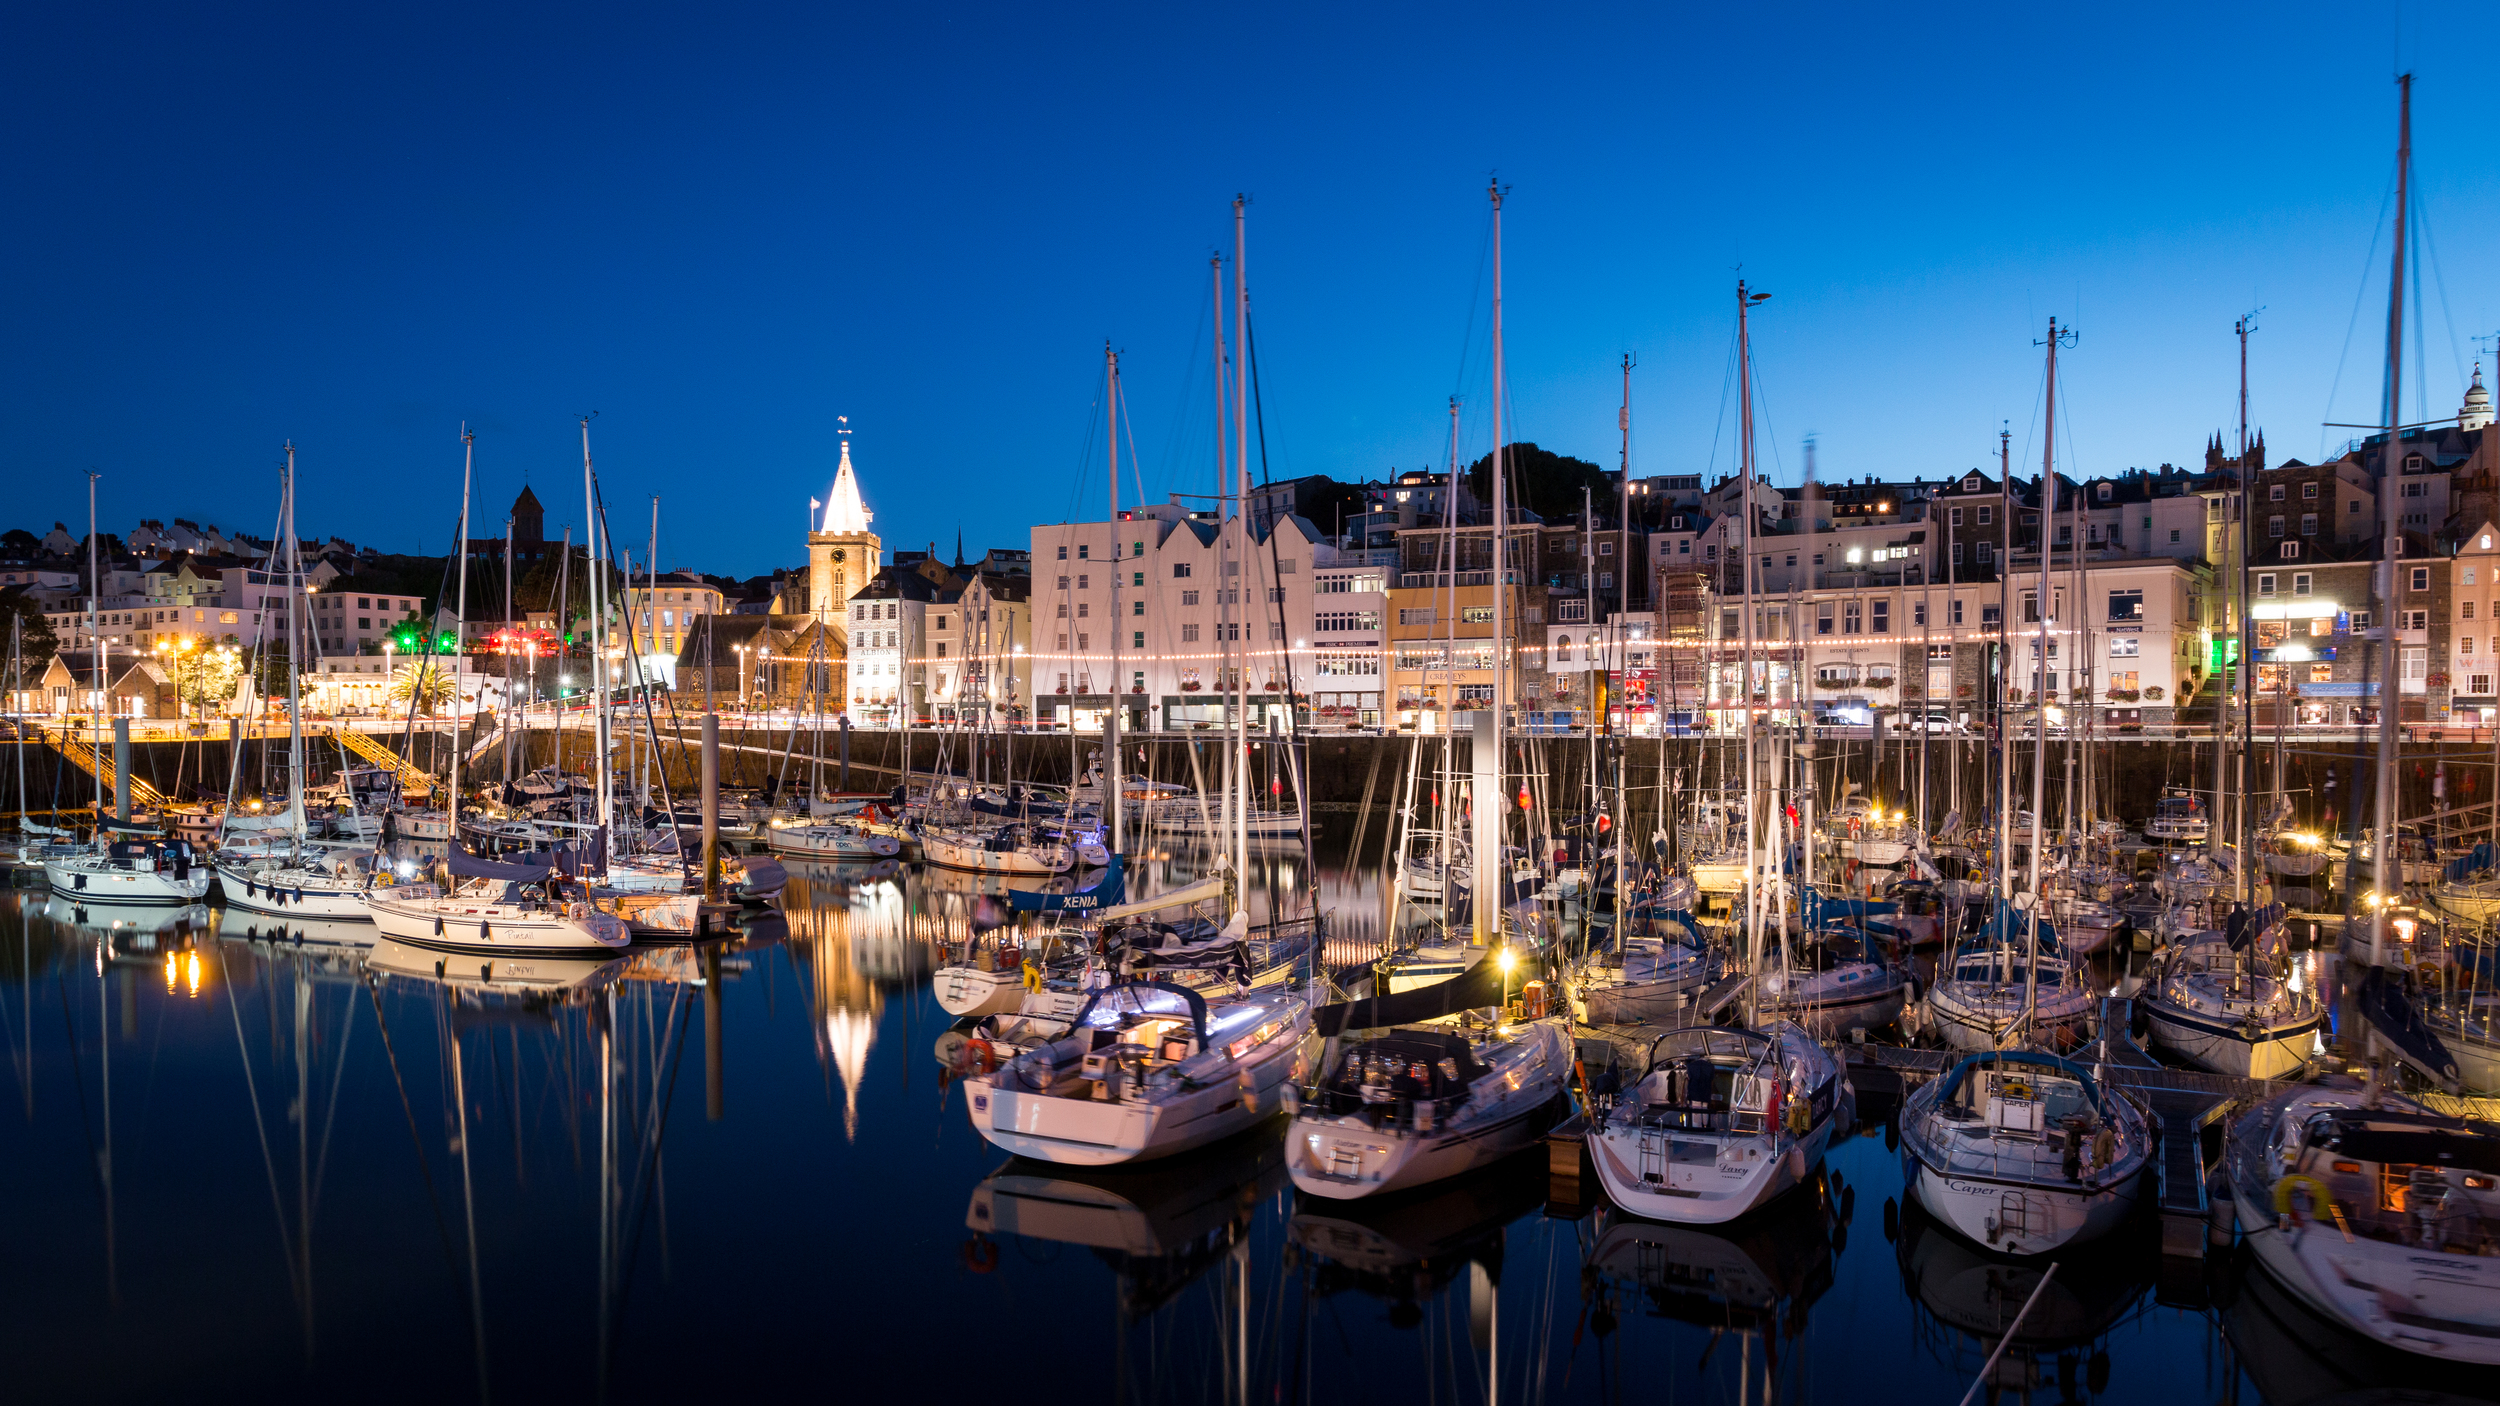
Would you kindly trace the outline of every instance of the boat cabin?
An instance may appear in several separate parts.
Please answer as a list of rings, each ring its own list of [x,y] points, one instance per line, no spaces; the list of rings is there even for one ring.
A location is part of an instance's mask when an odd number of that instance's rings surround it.
[[[2283,1172],[2277,1199],[2284,1215],[2332,1221],[2347,1234],[2451,1253],[2500,1255],[2500,1126],[2422,1113],[2342,1107],[2306,1112],[2288,1109],[2270,1133],[2265,1153]]]

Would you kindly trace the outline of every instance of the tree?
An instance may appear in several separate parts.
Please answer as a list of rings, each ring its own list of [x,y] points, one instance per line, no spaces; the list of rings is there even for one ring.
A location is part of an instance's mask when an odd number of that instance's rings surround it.
[[[0,533],[0,552],[14,558],[29,558],[39,550],[41,539],[25,529],[17,528]]]
[[[233,647],[195,645],[188,640],[159,656],[173,683],[181,701],[195,711],[204,713],[231,703],[243,670],[239,651]]]
[[[24,666],[30,672],[39,670],[51,660],[58,647],[57,637],[49,621],[27,587],[15,586],[0,591],[0,631],[5,631],[11,618],[18,621],[19,645]],[[6,638],[0,638],[0,651],[7,648]],[[0,668],[6,668],[6,659],[0,659]]]
[[[439,664],[429,658],[399,668],[392,681],[388,696],[394,701],[410,705],[417,711],[430,716],[451,700],[454,690],[453,677]]]
[[[1504,451],[1505,480],[1513,502],[1548,520],[1579,513],[1587,501],[1606,506],[1615,502],[1618,493],[1606,470],[1595,463],[1545,450],[1531,442],[1513,442]],[[1488,515],[1490,510],[1491,456],[1487,454],[1468,469],[1468,485]]]

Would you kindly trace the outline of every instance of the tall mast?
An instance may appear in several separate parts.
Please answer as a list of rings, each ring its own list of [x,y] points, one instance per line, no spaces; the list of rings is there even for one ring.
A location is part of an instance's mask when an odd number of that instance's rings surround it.
[[[1506,517],[1503,434],[1504,362],[1501,226],[1503,191],[1497,180],[1487,186],[1492,209],[1492,455],[1489,467],[1492,539],[1491,543],[1493,704],[1489,730],[1475,735],[1470,746],[1491,748],[1491,766],[1477,766],[1479,775],[1491,774],[1500,793],[1504,714],[1509,702],[1509,658],[1504,647],[1506,590],[1504,577]],[[1495,820],[1491,855],[1480,852],[1488,847],[1479,842],[1476,863],[1477,880],[1470,907],[1473,943],[1486,946],[1498,937],[1501,884],[1500,842],[1506,828]],[[1500,816],[1507,801],[1500,795],[1474,797],[1479,815]]]
[[[613,550],[609,535],[604,531],[598,507],[593,466],[588,436],[589,415],[580,418],[588,540],[593,567],[590,588],[595,623],[591,632],[594,651],[594,737],[593,762],[597,769],[596,816],[602,844],[611,820],[613,775],[610,763],[611,729],[608,668],[605,655],[608,614],[608,551]]]
[[[2247,800],[2249,757],[2253,742],[2254,664],[2254,624],[2251,618],[2249,546],[2255,499],[2253,495],[2255,466],[2251,463],[2248,427],[2248,334],[2254,330],[2254,312],[2235,321],[2240,370],[2237,471],[2239,500],[2237,606],[2240,623],[2242,742],[2240,753],[2241,783],[2236,789],[2239,814],[2234,862],[2237,898],[2244,903],[2253,902],[2255,877],[2250,868],[2251,809]],[[2274,704],[2280,710],[2289,693]]]
[[[2057,506],[2058,484],[2054,463],[2056,356],[2062,335],[2052,315],[2048,328],[2039,550],[2041,557],[2037,604],[2039,657],[2035,662],[2035,708],[2039,721],[2035,736],[2032,784],[2033,822],[2029,847],[2029,952],[2026,964],[2024,1026],[2028,1026],[2036,1004],[2040,917],[2039,884],[2044,845],[2043,808],[2048,717],[2046,680],[2048,676],[2051,608],[2051,530]]]
[[[1234,873],[1247,883],[1248,835],[1247,811],[1251,788],[1248,740],[1246,668],[1249,654],[1248,640],[1228,638],[1237,632],[1246,635],[1251,616],[1247,606],[1250,527],[1247,518],[1249,475],[1247,446],[1248,428],[1246,241],[1246,196],[1237,195],[1234,203],[1236,242],[1235,268],[1234,439],[1237,466],[1235,528],[1239,548],[1226,570],[1238,573],[1229,589],[1238,609],[1235,628],[1228,630],[1226,656],[1232,680],[1234,754],[1232,767],[1235,797],[1229,799],[1233,807]],[[1240,896],[1246,911],[1246,890]]]
[[[105,660],[105,647],[100,628],[100,554],[96,523],[96,482],[101,474],[91,470],[87,475],[89,482],[90,529],[88,535],[90,554],[90,596],[89,641],[95,657],[95,693],[99,715],[109,708],[110,699]],[[90,768],[96,780],[96,837],[101,851],[106,807],[103,778],[102,724],[100,718],[90,730],[95,765]]]
[[[2398,670],[2395,622],[2397,565],[2404,545],[2399,510],[2401,447],[2401,384],[2404,286],[2406,270],[2410,160],[2410,94],[2412,74],[2400,75],[2400,126],[2383,403],[2387,430],[2380,475],[2379,508],[2383,538],[2374,629],[2379,641],[2378,733],[2373,884],[2380,897],[2372,932],[2370,964],[2383,966],[2397,885],[2390,882],[2395,853],[2394,830],[2396,813]]]
[[[288,646],[287,651],[290,714],[289,805],[296,843],[299,850],[305,838],[302,773],[305,762],[301,722],[300,693],[300,649],[304,642],[304,628],[299,613],[304,584],[295,516],[294,450],[290,440],[285,447],[286,460],[282,488],[283,535],[280,546],[287,569]]]
[[[1740,548],[1738,565],[1742,586],[1741,644],[1738,703],[1741,710],[1745,763],[1745,929],[1749,943],[1749,970],[1760,971],[1759,855],[1754,847],[1765,840],[1757,836],[1757,724],[1752,702],[1755,635],[1754,518],[1754,437],[1750,390],[1749,308],[1770,295],[1751,293],[1741,278],[1736,288],[1739,323],[1740,480],[1739,487]]]
[[[1106,714],[1102,800],[1108,820],[1112,854],[1119,854],[1123,848],[1123,787],[1120,782],[1121,764],[1120,721],[1125,707],[1118,638],[1126,626],[1121,607],[1121,577],[1123,570],[1122,532],[1119,527],[1118,440],[1120,384],[1117,354],[1106,341],[1106,401],[1108,450],[1108,522],[1111,541],[1110,612],[1112,619],[1109,665],[1111,705]]]
[[[460,767],[465,744],[462,732],[463,719],[459,693],[459,663],[465,643],[468,526],[475,436],[463,423],[461,435],[464,446],[463,489],[453,556],[457,566],[454,661],[451,695],[454,740],[449,770],[448,833],[457,840],[460,797]],[[412,680],[412,689],[422,687],[423,679]],[[438,652],[433,667],[440,669]]]
[[[2001,546],[1995,568],[2000,594],[1998,626],[1999,662],[1998,739],[2002,773],[1997,809],[1999,825],[1998,870],[2000,898],[2010,901],[2014,893],[2011,861],[2014,759],[2010,704],[2011,682],[2018,675],[2014,665],[2010,611],[2015,518],[2011,488],[2010,457],[2010,429],[2000,428],[2000,524]],[[2033,822],[2036,839],[2037,814]]]

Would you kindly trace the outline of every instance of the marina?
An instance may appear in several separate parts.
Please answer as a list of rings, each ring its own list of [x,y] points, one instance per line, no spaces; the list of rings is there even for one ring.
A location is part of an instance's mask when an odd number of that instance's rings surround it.
[[[1348,107],[1379,75],[1334,68],[1368,14],[1283,64],[1237,19],[1199,46],[1276,90],[1167,105],[1184,50],[1117,18],[983,15],[609,15],[560,57],[508,16],[364,36],[355,83],[306,83],[256,128],[188,75],[300,58],[256,16],[124,53],[71,102],[31,63],[24,346],[0,564],[0,1305],[11,1399],[638,1402],[1070,1393],[1122,1403],[2220,1404],[2500,1403],[2500,426],[2486,381],[2488,240],[2472,85],[2398,61],[2385,85],[2304,37],[2353,96],[2185,140],[2207,88],[2103,86],[2084,126],[2006,122],[1962,91],[2024,58],[1807,15],[1774,103],[1691,79],[1664,126],[1535,50],[1570,29],[1590,76],[1640,54],[1769,50],[1708,15],[1510,16],[1500,60],[1553,102],[1431,108],[1419,143]],[[1791,150],[1833,213],[1684,208]],[[1912,195],[1938,141],[1904,89],[1951,115],[1950,200]],[[1585,158],[1449,175],[1523,141]],[[2165,185],[2227,165],[2236,212]]]

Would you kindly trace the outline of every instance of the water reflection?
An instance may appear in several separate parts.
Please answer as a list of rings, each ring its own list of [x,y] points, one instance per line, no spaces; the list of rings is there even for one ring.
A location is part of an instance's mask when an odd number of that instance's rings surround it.
[[[2064,1257],[2051,1275],[2047,1265],[1998,1258],[1943,1228],[1913,1199],[1900,1217],[1899,1257],[1904,1285],[1923,1311],[1917,1317],[1920,1346],[1966,1381],[1984,1377],[1991,1391],[2027,1398],[2054,1385],[2058,1402],[2081,1402],[2103,1395],[2110,1385],[2110,1334],[2147,1294],[2157,1253],[2141,1225],[2128,1226],[2098,1252]]]
[[[963,1387],[949,1354],[919,1348],[975,1322],[981,1356],[1070,1391],[1152,1401],[1718,1402],[1960,1400],[2035,1280],[1909,1218],[1890,1248],[1853,1211],[1900,1195],[1898,1160],[1871,1134],[1834,1149],[1827,1175],[1747,1221],[1711,1230],[1638,1223],[1607,1208],[1547,1214],[1538,1157],[1381,1202],[1298,1203],[1282,1173],[1280,1129],[1138,1169],[1082,1171],[998,1160],[924,1061],[947,1021],[929,986],[945,951],[1008,919],[999,894],[902,866],[795,862],[786,906],[723,946],[642,948],[599,961],[486,963],[377,942],[370,928],[204,909],[100,910],[25,892],[0,896],[0,1022],[15,1079],[0,1160],[15,1236],[0,1283],[25,1399],[244,1395],[644,1401],[702,1396],[921,1396]],[[2152,1247],[2129,1242],[2064,1269],[1991,1378],[2013,1398],[2170,1400],[2208,1362],[2201,1399],[2302,1402],[2413,1377],[2312,1326],[2255,1274],[2216,1285],[2214,1316],[2151,1306]],[[1329,910],[1333,960],[1380,940],[1384,886],[1371,868],[1286,852],[1252,877],[1254,914]],[[1167,845],[1135,866],[1138,893],[1198,879],[1203,858]],[[735,1351],[698,1349],[691,1326],[726,1320]]]

